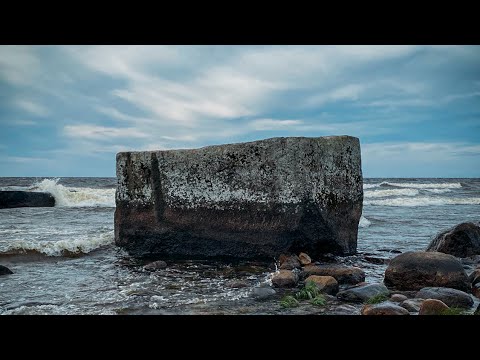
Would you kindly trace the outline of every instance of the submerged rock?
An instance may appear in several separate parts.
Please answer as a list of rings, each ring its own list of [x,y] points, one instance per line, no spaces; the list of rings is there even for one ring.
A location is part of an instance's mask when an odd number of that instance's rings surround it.
[[[302,265],[309,265],[312,261],[309,255],[305,253],[301,252],[298,257],[301,264]]]
[[[329,276],[324,276],[310,275],[305,281],[305,283],[311,282],[315,283],[315,284],[319,290],[319,291],[327,294],[334,295],[338,293],[339,287],[338,282],[333,277]]]
[[[9,268],[8,268],[2,265],[0,265],[0,275],[14,274],[13,273]]]
[[[233,280],[226,283],[226,287],[233,288],[244,288],[249,286],[249,285],[246,281],[238,280]]]
[[[463,308],[469,308],[473,306],[474,302],[471,295],[459,290],[451,288],[435,287],[427,287],[420,290],[417,294],[417,298],[431,299],[435,299],[440,300],[450,307]]]
[[[271,297],[276,294],[275,290],[269,287],[254,287],[251,294],[253,298],[260,301],[261,300],[265,300]]]
[[[427,299],[423,301],[419,310],[419,315],[441,315],[445,313],[449,308],[445,303],[440,300],[434,299]]]
[[[303,272],[305,277],[312,275],[331,276],[335,278],[339,284],[352,284],[354,285],[359,283],[365,281],[365,272],[361,269],[357,267],[349,267],[341,265],[315,265],[311,264],[304,267]]]
[[[385,272],[384,284],[388,287],[400,290],[419,290],[422,288],[432,286],[448,287],[466,291],[470,291],[470,284],[466,273],[460,261],[451,255],[435,252],[416,252],[410,251],[397,256],[392,259]]]
[[[355,254],[357,245],[358,224],[361,216],[363,196],[360,145],[358,138],[347,136],[333,136],[313,138],[298,137],[274,138],[246,143],[211,146],[198,149],[136,152],[120,152],[116,158],[117,185],[115,220],[115,243],[124,248],[132,255],[140,257],[150,256],[184,258],[219,258],[272,259],[283,253],[305,252],[316,258],[325,251],[343,255]]]
[[[421,306],[424,300],[425,299],[419,298],[415,298],[411,299],[408,299],[402,302],[400,305],[410,312],[419,312]]]
[[[275,274],[272,278],[272,284],[276,287],[293,287],[297,284],[298,280],[298,277],[296,273],[292,271],[288,270],[280,270],[279,272]]]
[[[409,315],[409,312],[404,308],[394,303],[389,301],[385,301],[377,304],[368,304],[363,307],[361,311],[361,315]]]
[[[165,261],[159,260],[148,264],[145,266],[144,267],[145,270],[150,271],[155,271],[160,269],[164,269],[167,267],[167,263]]]
[[[372,284],[368,284],[356,286],[339,292],[338,291],[337,298],[341,300],[355,302],[363,302],[367,301],[372,298],[381,295],[389,296],[389,291],[383,284],[375,283]]]
[[[5,208],[30,207],[51,207],[55,206],[55,198],[49,193],[39,192],[17,191],[0,191],[0,209]]]
[[[480,223],[466,222],[457,225],[447,230],[442,232],[435,237],[427,247],[427,251],[436,251],[453,255],[457,257],[461,257],[463,258],[480,254]]]

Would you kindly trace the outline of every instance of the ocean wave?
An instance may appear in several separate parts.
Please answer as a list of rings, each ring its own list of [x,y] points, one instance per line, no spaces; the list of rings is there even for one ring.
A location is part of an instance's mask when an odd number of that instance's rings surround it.
[[[480,205],[480,198],[459,198],[437,197],[423,197],[407,198],[402,198],[383,199],[373,200],[364,200],[363,205],[386,206],[409,207],[424,206],[431,206],[454,205]]]
[[[5,248],[0,248],[0,254],[3,255],[29,254],[36,253],[43,254],[47,256],[60,256],[73,257],[88,253],[99,248],[113,243],[114,238],[113,231],[96,236],[81,238],[70,240],[48,241],[31,241],[27,240],[19,241],[10,244]]]
[[[375,188],[380,186],[380,184],[363,184],[363,188],[364,190],[366,189]]]
[[[366,228],[370,226],[371,225],[371,221],[366,218],[362,215],[359,222],[359,227],[364,228]]]
[[[40,182],[36,183],[29,188],[30,191],[47,192],[52,194],[55,198],[55,206],[64,207],[115,207],[115,188],[105,189],[74,187],[67,187],[58,183],[59,179],[45,179]]]
[[[416,189],[391,189],[389,190],[379,190],[367,191],[364,193],[364,197],[367,198],[377,198],[381,197],[400,196],[415,196],[419,194],[419,191]]]
[[[383,182],[378,185],[381,186],[390,186],[403,188],[426,189],[458,189],[462,187],[461,183],[403,183],[387,182]]]

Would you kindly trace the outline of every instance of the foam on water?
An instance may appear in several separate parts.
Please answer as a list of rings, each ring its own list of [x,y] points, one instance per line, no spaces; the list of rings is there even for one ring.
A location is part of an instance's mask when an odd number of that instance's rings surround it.
[[[390,190],[381,190],[367,191],[364,193],[364,197],[367,198],[377,198],[381,197],[400,196],[415,196],[419,194],[419,191],[415,189],[392,189]]]
[[[367,218],[362,215],[359,222],[359,227],[364,228],[366,228],[370,226],[371,225],[371,221],[367,219]]]
[[[409,207],[426,206],[458,205],[480,205],[480,198],[458,198],[436,197],[422,197],[408,198],[402,198],[381,199],[371,200],[364,200],[364,205],[385,206]]]

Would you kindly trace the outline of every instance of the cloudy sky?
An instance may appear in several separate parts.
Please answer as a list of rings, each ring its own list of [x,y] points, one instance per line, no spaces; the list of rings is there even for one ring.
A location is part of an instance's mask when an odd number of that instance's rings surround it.
[[[352,135],[360,138],[362,149],[362,164],[365,177],[480,177],[480,46],[0,46],[0,176],[115,176],[115,153],[126,150],[192,148],[214,144],[249,141],[278,136]]]

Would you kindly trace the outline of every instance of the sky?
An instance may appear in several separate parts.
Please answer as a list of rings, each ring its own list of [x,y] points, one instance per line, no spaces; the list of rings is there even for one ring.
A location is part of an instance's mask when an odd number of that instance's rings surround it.
[[[120,151],[195,148],[207,145],[241,142],[281,136],[308,136],[351,135],[361,139],[363,177],[480,177],[480,46],[258,46],[0,46],[0,176],[115,176],[115,154]]]

